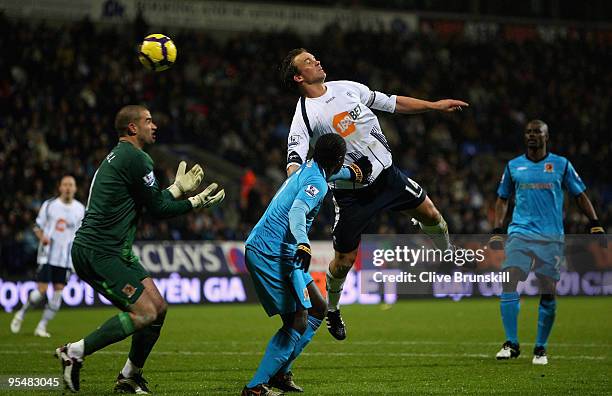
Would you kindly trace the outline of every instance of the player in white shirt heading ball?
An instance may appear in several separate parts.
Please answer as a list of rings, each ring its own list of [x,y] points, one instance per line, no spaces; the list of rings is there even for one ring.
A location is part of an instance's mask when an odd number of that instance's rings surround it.
[[[14,334],[19,332],[26,312],[29,308],[38,304],[46,298],[48,283],[53,283],[53,295],[46,303],[42,317],[33,334],[40,337],[51,337],[47,330],[47,324],[55,315],[61,306],[62,296],[62,291],[72,268],[71,248],[75,233],[81,224],[85,210],[84,205],[74,198],[76,191],[76,182],[73,176],[66,175],[61,178],[59,186],[59,195],[44,202],[36,219],[34,231],[39,241],[38,255],[37,288],[30,292],[28,299],[21,309],[17,311],[11,323],[11,330]]]
[[[291,175],[306,159],[309,147],[314,145],[319,136],[329,133],[337,133],[345,139],[347,148],[344,164],[347,165],[366,155],[372,164],[372,173],[366,184],[340,181],[331,184],[336,214],[333,230],[334,259],[330,262],[326,278],[328,301],[327,328],[335,338],[341,340],[346,338],[346,329],[339,310],[339,302],[344,282],[356,258],[361,235],[375,216],[385,210],[402,213],[417,220],[422,230],[431,237],[435,245],[441,249],[450,248],[447,225],[442,216],[419,184],[408,177],[393,164],[391,151],[377,118],[372,110],[412,114],[430,111],[453,112],[468,106],[465,101],[446,99],[433,102],[405,96],[388,95],[377,91],[373,91],[365,85],[351,81],[337,81],[325,82],[326,74],[319,61],[304,48],[289,51],[281,66],[281,77],[286,86],[298,92],[302,96],[297,104],[288,139],[287,174]]]

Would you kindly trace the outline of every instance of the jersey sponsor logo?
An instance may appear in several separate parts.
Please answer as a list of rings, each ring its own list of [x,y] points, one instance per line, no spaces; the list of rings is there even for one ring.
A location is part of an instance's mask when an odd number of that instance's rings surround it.
[[[131,298],[134,294],[136,292],[136,288],[130,284],[128,283],[122,288],[122,292],[127,296],[125,297]]]
[[[332,96],[332,97],[324,102],[327,104],[328,104],[334,100],[335,99],[337,98],[334,96]]]
[[[153,172],[153,170],[143,177],[143,179],[144,181],[146,186],[150,187],[154,185],[155,181],[155,176]]]
[[[337,133],[343,137],[347,136],[354,132],[355,132],[356,128],[353,122],[361,115],[361,109],[358,104],[353,110],[344,112],[337,114],[333,117],[332,124]]]
[[[306,194],[313,198],[319,193],[319,191],[316,187],[312,185],[308,185],[305,190]]]
[[[291,137],[290,135],[288,147],[291,148],[295,146],[299,145],[300,141],[300,136],[298,135],[292,135]]]
[[[544,166],[544,171],[548,173],[552,173],[554,170],[553,163],[545,163]]]
[[[553,184],[551,183],[521,183],[519,186],[520,189],[534,189],[538,190],[547,189],[553,189]]]
[[[65,231],[65,230],[67,226],[67,222],[65,219],[61,218],[59,218],[56,223],[55,228],[56,231],[61,232]]]

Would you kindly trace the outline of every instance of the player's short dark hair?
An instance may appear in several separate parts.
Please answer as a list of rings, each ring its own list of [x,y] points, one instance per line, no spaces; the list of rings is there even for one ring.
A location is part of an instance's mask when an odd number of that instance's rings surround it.
[[[115,129],[120,137],[123,136],[127,136],[129,131],[128,127],[130,123],[136,122],[141,117],[141,113],[143,110],[147,110],[147,108],[141,105],[126,105],[120,109],[115,118]]]
[[[68,177],[73,178],[75,181],[76,183],[76,178],[73,174],[69,173],[64,173],[60,178],[58,182],[59,185],[63,180],[64,179]]]
[[[526,125],[526,127],[530,125],[531,124],[536,125],[542,130],[546,133],[548,133],[548,126],[543,120],[539,119],[531,119]]]
[[[281,81],[284,87],[292,91],[298,92],[298,86],[294,79],[294,75],[298,74],[298,70],[294,62],[295,57],[305,52],[309,52],[304,48],[297,48],[291,50],[283,60],[280,67],[280,75]]]
[[[315,145],[313,157],[314,161],[316,162],[328,172],[340,167],[342,165],[344,157],[346,153],[346,142],[341,136],[335,133],[329,133],[321,136],[317,141]]]

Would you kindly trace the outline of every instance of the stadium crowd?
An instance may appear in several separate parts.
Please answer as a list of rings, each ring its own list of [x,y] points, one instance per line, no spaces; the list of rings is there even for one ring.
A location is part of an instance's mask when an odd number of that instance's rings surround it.
[[[287,32],[238,34],[217,39],[205,32],[187,31],[172,35],[179,50],[177,63],[171,71],[157,74],[146,72],[136,59],[136,45],[144,35],[142,26],[97,27],[88,22],[59,26],[0,18],[0,50],[9,56],[0,57],[0,237],[1,272],[18,273],[34,265],[37,241],[31,229],[41,203],[55,194],[58,180],[65,172],[76,176],[79,191],[76,197],[85,204],[90,181],[100,161],[116,143],[117,135],[112,129],[114,113],[125,103],[144,103],[151,109],[159,130],[157,144],[188,143],[210,151],[244,169],[245,176],[238,181],[240,194],[230,195],[219,209],[165,222],[143,221],[137,240],[243,240],[285,177],[286,138],[297,100],[296,94],[282,90],[276,68],[289,49],[302,46],[311,50],[323,64],[329,79],[352,79],[386,93],[433,99],[452,97],[470,102],[470,109],[459,114],[380,115],[381,125],[392,147],[395,161],[426,189],[447,220],[452,233],[489,233],[496,188],[506,161],[523,152],[522,129],[530,118],[542,118],[550,127],[551,151],[568,157],[583,178],[603,224],[609,226],[612,214],[612,193],[609,167],[611,118],[609,88],[612,84],[610,45],[589,38],[515,43],[498,38],[484,42],[473,42],[461,38],[441,39],[430,33],[341,31],[332,26],[319,36],[306,39]],[[417,231],[406,217],[385,216],[377,220],[370,232],[393,233]],[[313,239],[329,239],[334,209],[329,201],[312,230]],[[586,222],[570,199],[565,223],[567,233],[583,233]],[[157,169],[162,185],[167,185],[176,169]]]

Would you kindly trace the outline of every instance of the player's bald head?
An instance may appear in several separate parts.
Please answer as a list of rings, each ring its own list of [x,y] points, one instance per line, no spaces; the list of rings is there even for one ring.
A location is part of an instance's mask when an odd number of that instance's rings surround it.
[[[115,129],[119,136],[127,136],[129,131],[128,127],[130,123],[135,123],[139,120],[142,115],[143,111],[147,111],[148,109],[141,105],[126,105],[120,109],[116,116],[115,121]]]
[[[547,135],[548,135],[548,125],[543,121],[539,119],[535,119],[530,121],[529,121],[526,126],[525,131],[527,133],[531,131],[529,130],[534,130],[538,131],[538,130]]]

